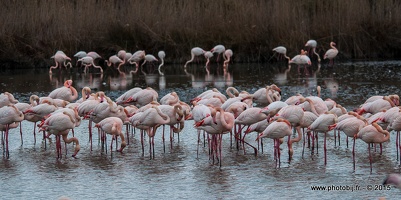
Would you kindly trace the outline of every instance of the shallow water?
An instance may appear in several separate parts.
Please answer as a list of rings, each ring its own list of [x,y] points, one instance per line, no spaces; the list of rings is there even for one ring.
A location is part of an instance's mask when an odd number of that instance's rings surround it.
[[[102,152],[95,133],[93,152],[89,150],[87,120],[75,129],[75,136],[80,139],[81,149],[76,159],[71,157],[74,145],[67,145],[67,156],[57,160],[54,142],[47,143],[46,151],[39,135],[35,145],[33,137],[33,123],[22,121],[23,141],[22,146],[18,128],[10,131],[10,158],[0,160],[0,178],[2,185],[0,192],[1,199],[55,199],[64,196],[74,199],[256,199],[264,198],[292,199],[301,197],[311,199],[376,199],[380,197],[394,198],[400,195],[401,191],[395,188],[380,187],[387,173],[400,172],[395,149],[395,133],[391,133],[391,140],[383,145],[383,155],[373,151],[373,170],[371,174],[366,144],[358,139],[356,143],[356,170],[353,171],[351,141],[348,149],[346,145],[345,135],[341,136],[341,147],[334,144],[333,132],[329,132],[327,147],[327,165],[324,165],[323,148],[323,134],[319,138],[319,153],[312,155],[310,149],[305,148],[305,154],[302,158],[302,142],[294,144],[294,154],[293,159],[289,164],[285,144],[283,148],[280,168],[276,168],[273,156],[272,140],[264,140],[264,151],[255,156],[251,148],[238,151],[234,144],[231,148],[229,134],[223,135],[223,144],[222,167],[212,164],[208,156],[208,148],[201,143],[197,157],[197,132],[192,126],[194,121],[187,121],[179,137],[175,136],[171,146],[167,136],[164,149],[159,128],[155,138],[155,159],[149,159],[148,138],[145,137],[145,151],[143,155],[138,130],[130,136],[130,145],[125,149],[123,154],[116,152]],[[381,62],[364,62],[338,63],[333,67],[325,65],[309,67],[307,72],[294,66],[287,73],[285,64],[280,62],[273,64],[230,64],[228,73],[224,73],[220,66],[212,63],[209,75],[201,64],[191,64],[185,72],[182,66],[168,65],[163,68],[165,76],[159,76],[156,67],[149,67],[145,73],[132,74],[124,73],[123,75],[109,69],[102,75],[96,73],[80,74],[77,70],[57,72],[50,76],[47,69],[11,70],[2,69],[0,77],[0,92],[12,92],[21,102],[27,102],[30,94],[46,95],[56,88],[61,86],[65,80],[72,79],[75,87],[79,90],[85,86],[91,87],[93,91],[103,91],[113,100],[132,87],[152,87],[159,92],[159,99],[171,91],[177,91],[181,100],[186,102],[207,89],[215,87],[223,92],[229,86],[252,93],[262,87],[275,83],[281,88],[283,100],[300,92],[304,96],[316,94],[316,85],[322,86],[322,98],[332,98],[349,110],[355,108],[370,96],[377,95],[400,94],[401,77],[399,60]],[[349,187],[355,190],[313,191],[310,186],[322,186]],[[256,132],[246,137],[247,142],[255,145]]]

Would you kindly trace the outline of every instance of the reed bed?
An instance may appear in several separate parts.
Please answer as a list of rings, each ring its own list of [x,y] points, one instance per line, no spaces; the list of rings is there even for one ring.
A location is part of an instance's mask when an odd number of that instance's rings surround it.
[[[81,50],[94,51],[105,57],[115,54],[119,50],[124,49],[132,52],[143,48],[148,53],[156,55],[160,49],[167,52],[166,62],[182,63],[190,57],[190,48],[197,46],[209,50],[219,43],[234,50],[234,62],[267,62],[273,53],[272,48],[282,45],[287,47],[289,56],[297,55],[308,39],[318,40],[318,51],[322,56],[329,47],[330,41],[335,41],[340,52],[339,59],[385,59],[401,57],[401,6],[401,2],[394,0],[338,0],[332,1],[310,0],[186,0],[32,0],[4,0],[1,5],[0,20],[0,63],[32,63],[36,67],[46,65],[50,62],[50,57],[58,50],[63,50],[69,57]]]

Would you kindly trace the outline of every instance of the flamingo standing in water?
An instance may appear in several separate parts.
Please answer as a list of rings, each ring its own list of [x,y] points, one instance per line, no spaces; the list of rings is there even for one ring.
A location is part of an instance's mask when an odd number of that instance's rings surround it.
[[[276,165],[280,166],[280,142],[279,140],[284,137],[288,136],[288,140],[287,142],[288,144],[289,156],[291,156],[290,150],[292,147],[291,148],[290,138],[292,134],[292,128],[290,123],[287,119],[280,118],[268,125],[266,129],[261,133],[260,132],[259,136],[255,139],[258,140],[264,137],[271,138],[274,140],[274,156],[276,160]]]
[[[217,45],[212,49],[211,48],[210,52],[215,53],[219,54],[218,55],[216,59],[216,62],[220,61],[219,60],[220,54],[223,54],[223,58],[225,59],[225,55],[224,53],[226,49],[225,48],[223,45]]]
[[[307,65],[311,65],[311,61],[310,58],[306,55],[307,53],[307,51],[301,50],[301,53],[292,58],[289,62],[289,64],[293,63],[298,65],[298,73],[300,73],[300,65],[304,65],[305,71],[306,74],[307,72],[306,64]]]
[[[201,48],[199,47],[195,47],[191,49],[191,59],[186,62],[184,66],[185,69],[189,63],[193,62],[195,57],[198,56],[204,55],[205,51]]]
[[[86,56],[84,57],[80,59],[79,58],[77,62],[83,62],[81,63],[85,66],[84,71],[85,74],[86,72],[88,68],[88,67],[93,66],[95,68],[101,69],[100,70],[100,72],[103,73],[103,70],[101,66],[95,65],[94,60],[94,58],[90,56]]]
[[[49,70],[49,74],[52,74],[52,69],[57,69],[59,67],[63,66],[63,65],[67,68],[68,65],[71,69],[72,66],[70,62],[67,63],[68,60],[71,61],[71,57],[70,59],[63,51],[57,51],[56,54],[51,58],[54,58],[55,64],[56,62],[55,66],[51,66]]]
[[[12,94],[8,92],[5,92],[0,94],[0,107],[7,106],[11,104],[15,104],[18,103],[18,99],[17,101]]]
[[[159,75],[163,76],[165,74],[163,73],[162,73],[160,69],[161,69],[161,68],[164,64],[165,52],[163,51],[159,51],[158,54],[158,56],[161,62],[159,66],[158,67]]]
[[[324,56],[324,59],[329,59],[330,61],[330,65],[333,65],[334,63],[334,58],[337,56],[338,52],[337,48],[335,47],[336,45],[336,43],[332,42],[330,42],[330,45],[331,49],[327,50],[327,51]]]
[[[108,58],[110,59],[106,60],[105,60],[107,64],[108,67],[111,67],[112,64],[114,67],[115,69],[116,67],[118,71],[121,72],[120,69],[121,66],[125,64],[125,61],[118,57],[117,55],[114,55]]]
[[[99,128],[104,132],[113,136],[112,139],[110,147],[110,151],[112,152],[112,147],[113,141],[118,136],[121,138],[121,146],[119,150],[116,151],[123,153],[122,152],[123,150],[126,146],[127,145],[125,141],[124,135],[122,132],[123,121],[120,118],[116,117],[109,117],[104,119],[95,125],[95,127]],[[102,137],[106,137],[104,134]]]
[[[224,56],[225,54],[225,59],[223,65],[226,69],[227,68],[232,56],[233,56],[233,51],[231,49],[227,49],[226,51],[225,49]]]
[[[375,122],[370,125],[368,125],[364,127],[358,132],[357,137],[362,140],[368,144],[369,157],[370,163],[371,173],[372,171],[372,157],[370,149],[371,144],[375,143],[376,145],[377,143],[381,144],[384,142],[388,141],[390,139],[390,135],[388,131],[384,130]]]
[[[139,68],[139,62],[144,59],[145,59],[145,55],[146,55],[144,50],[139,50],[133,53],[131,57],[127,60],[130,64],[135,64],[136,66],[136,70],[131,70],[130,73],[137,73]]]
[[[14,124],[15,122],[19,123],[20,122],[24,119],[24,117],[23,113],[18,110],[18,108],[13,105],[9,106],[4,106],[0,108],[0,125],[6,126],[5,131],[5,141],[6,147],[3,146],[3,156],[5,152],[5,155],[8,160],[9,156],[8,139],[10,124]],[[13,125],[10,126],[13,127]]]
[[[65,112],[60,112],[53,114],[45,120],[41,126],[41,130],[49,132],[47,133],[49,134],[45,137],[49,137],[52,133],[56,136],[56,140],[57,158],[61,158],[62,157],[61,150],[61,143],[60,136],[62,136],[65,143],[69,143],[74,142],[76,146],[75,147],[74,153],[72,157],[76,156],[80,149],[79,140],[75,137],[69,138],[67,137],[70,130],[74,128],[76,124],[75,118],[68,112],[63,111]]]
[[[318,60],[319,64],[321,60],[319,54],[316,52],[317,42],[316,40],[308,40],[305,45],[305,47],[310,47],[308,48],[312,50],[308,52],[310,52],[310,55],[312,55],[312,53],[316,55],[318,58]]]
[[[274,52],[279,54],[283,56],[284,56],[284,58],[288,60],[288,62],[292,59],[286,55],[287,51],[287,49],[283,46],[279,46],[273,49]]]

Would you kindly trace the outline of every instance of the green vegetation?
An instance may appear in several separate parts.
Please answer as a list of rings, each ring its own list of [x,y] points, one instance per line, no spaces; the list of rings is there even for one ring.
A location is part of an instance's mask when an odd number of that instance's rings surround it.
[[[24,64],[26,66],[47,66],[54,61],[49,58],[58,50],[62,50],[71,57],[80,50],[95,51],[106,58],[122,49],[132,52],[141,49],[156,56],[159,49],[167,53],[166,61],[184,63],[190,56],[190,48],[197,46],[209,50],[219,43],[234,51],[234,62],[265,62],[271,57],[273,48],[280,45],[286,46],[290,57],[299,53],[308,39],[315,39],[318,43],[318,51],[322,56],[329,47],[330,41],[335,41],[340,52],[339,59],[391,59],[401,57],[401,1],[395,0],[249,0],[51,0],[6,0],[2,2],[0,16],[0,63]],[[33,65],[27,65],[28,61]]]

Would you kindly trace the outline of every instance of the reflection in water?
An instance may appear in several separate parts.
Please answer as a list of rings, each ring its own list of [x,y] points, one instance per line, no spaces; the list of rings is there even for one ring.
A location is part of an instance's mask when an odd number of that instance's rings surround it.
[[[200,71],[195,71],[196,75],[193,74],[188,72],[187,68],[184,68],[184,72],[188,77],[189,75],[192,87],[193,88],[201,89],[208,86],[210,87],[214,87],[223,89],[226,87],[232,86],[234,82],[234,81],[230,72],[225,68],[219,67],[221,66],[216,67],[208,65],[204,67],[206,73],[204,74],[202,70]],[[204,76],[204,78],[201,77]]]

